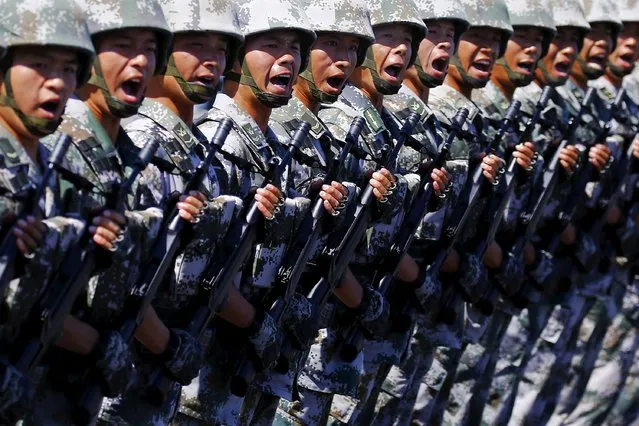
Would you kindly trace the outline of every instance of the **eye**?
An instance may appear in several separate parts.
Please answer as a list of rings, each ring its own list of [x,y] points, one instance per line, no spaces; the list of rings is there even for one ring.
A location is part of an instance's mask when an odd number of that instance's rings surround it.
[[[329,47],[337,47],[338,43],[334,40],[330,40],[326,42],[326,45]]]
[[[78,67],[75,65],[66,65],[63,70],[66,73],[74,74],[77,73]]]

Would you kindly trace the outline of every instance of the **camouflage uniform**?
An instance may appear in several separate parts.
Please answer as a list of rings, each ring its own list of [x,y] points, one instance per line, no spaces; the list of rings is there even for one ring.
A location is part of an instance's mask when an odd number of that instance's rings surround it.
[[[231,224],[239,214],[242,201],[234,197],[220,195],[224,190],[220,185],[216,170],[220,170],[221,164],[215,160],[207,171],[206,176],[201,183],[201,191],[206,195],[207,203],[204,214],[190,232],[192,237],[176,257],[173,272],[168,274],[153,303],[154,307],[165,324],[170,327],[184,328],[188,325],[195,299],[205,297],[200,291],[202,276]],[[136,147],[140,148],[156,139],[160,145],[153,161],[161,171],[160,204],[166,204],[167,198],[184,192],[184,188],[198,164],[210,149],[209,143],[196,127],[191,127],[172,111],[157,101],[146,99],[132,122],[127,124],[126,131]],[[228,35],[230,41],[229,60],[233,59],[238,45],[243,38],[238,29],[235,7],[230,3],[211,12],[207,10],[196,1],[192,1],[186,11],[184,2],[162,0],[161,5],[169,27],[174,34],[185,31],[212,32]],[[174,384],[168,399],[160,409],[147,402],[144,391],[147,380],[139,380],[136,387],[120,398],[111,401],[103,410],[103,419],[112,422],[126,422],[130,424],[168,424],[176,412],[180,394],[178,382]],[[171,55],[168,74],[174,76],[187,96],[192,96],[193,90],[182,80],[180,75],[174,75],[175,66]],[[152,366],[142,361],[138,367],[144,378]],[[198,380],[194,380],[192,393],[197,393]],[[207,347],[208,337],[201,342],[203,347]]]
[[[598,298],[606,298],[609,290],[611,277],[600,273],[584,274],[579,268],[589,268],[587,257],[581,255],[591,250],[586,233],[580,233],[575,248],[575,255],[572,261],[571,276],[565,278],[580,285],[572,287],[570,292],[557,299],[557,304],[537,345],[537,352],[530,362],[528,380],[521,385],[531,382],[532,386],[522,386],[519,391],[519,396],[515,404],[515,411],[518,418],[528,422],[544,422],[549,418],[556,405],[577,346],[580,325]],[[601,101],[597,96],[589,111],[581,117],[587,125],[581,127],[578,139],[584,142],[595,140],[593,125],[599,120],[608,120],[602,113]],[[566,108],[576,111],[584,92],[570,80],[564,85],[556,90],[565,101]],[[590,22],[605,20],[620,25],[609,12],[596,17],[598,4],[592,4],[587,15]],[[590,183],[586,190],[588,197],[586,207],[591,208],[596,202],[599,192],[599,184]],[[619,137],[614,135],[606,140],[613,152],[619,143]]]
[[[127,207],[131,209],[124,212],[127,224],[108,267],[91,275],[86,292],[77,305],[76,315],[102,333],[116,327],[121,316],[125,298],[134,283],[159,231],[162,218],[160,207],[159,170],[150,165],[141,173],[128,197]],[[71,98],[67,105],[63,121],[59,128],[60,133],[71,136],[73,144],[66,156],[63,168],[67,170],[68,181],[63,188],[62,195],[66,210],[79,213],[86,218],[90,211],[104,206],[109,193],[122,183],[134,163],[137,153],[127,145],[128,138],[121,128],[115,141],[112,141],[97,119],[83,102]],[[42,409],[35,413],[27,422],[53,424],[69,424],[74,405],[83,393],[86,384],[85,377],[90,368],[85,357],[58,350],[52,354],[47,380],[43,382],[38,396]],[[146,14],[142,28],[153,28],[158,34],[158,48],[160,52],[167,47],[169,34],[160,11],[159,18],[150,18],[148,14],[160,10],[156,3],[142,2],[133,7],[112,2],[107,5],[117,18],[107,23],[90,2],[85,4],[91,35],[104,31],[126,27],[137,27],[136,22],[129,26],[136,18]],[[89,84],[95,84],[96,74],[92,74]],[[158,67],[162,68],[165,61],[160,57]],[[46,139],[44,143],[54,142],[52,137]],[[123,24],[123,14],[129,21]]]
[[[287,105],[274,109],[271,115],[269,125],[282,144],[287,145],[298,122],[303,121],[311,124],[311,131],[295,157],[291,167],[291,181],[295,191],[307,197],[314,192],[317,184],[322,182],[329,169],[337,166],[333,161],[342,149],[334,141],[333,136],[315,114],[310,110],[294,95]],[[300,4],[305,9],[313,31],[347,34],[357,37],[360,42],[357,66],[361,64],[365,54],[374,37],[370,23],[368,10],[363,3],[339,0],[327,1],[312,1]],[[300,421],[295,416],[295,409],[288,411],[290,401],[294,401],[296,368],[290,368],[286,375],[271,370],[260,378],[261,383],[254,390],[257,395],[250,396],[260,401],[249,404],[244,403],[242,422],[254,424],[296,424]],[[342,182],[348,190],[348,194],[343,201],[344,206],[337,217],[325,217],[314,252],[311,256],[311,264],[326,243],[329,235],[348,223],[346,212],[350,204],[357,199],[358,187],[350,182]],[[306,79],[311,87],[311,95],[319,102],[331,100],[324,93],[319,91],[314,83],[310,62],[300,78]],[[315,283],[311,273],[308,277],[302,277],[298,290],[300,294],[306,295],[310,289],[308,285]],[[303,365],[307,352],[302,350],[292,365]],[[341,182],[346,178],[343,173],[335,178]],[[297,388],[302,394],[307,391]],[[277,407],[282,397],[281,408]],[[299,406],[296,400],[292,405]]]
[[[285,149],[269,127],[264,134],[250,115],[226,95],[219,94],[212,108],[197,126],[208,140],[213,136],[221,120],[225,118],[232,118],[233,127],[218,156],[224,171],[224,184],[228,193],[245,199],[253,187],[262,186],[269,169],[269,160],[275,156],[282,157]],[[215,341],[210,346],[211,363],[204,366],[200,373],[199,382],[206,382],[207,386],[194,390],[186,389],[180,409],[179,424],[237,424],[243,399],[230,394],[229,382],[237,367],[246,345],[243,340],[238,341],[236,328],[219,321],[216,325]],[[273,221],[265,221],[265,231],[261,241],[254,248],[236,282],[245,298],[255,306],[262,306],[262,301],[267,297],[289,240],[296,227],[296,221],[305,211],[308,204],[305,200],[295,197],[290,176],[290,168],[286,169],[281,182],[274,182],[288,197]],[[307,18],[298,6],[285,1],[273,1],[266,4],[254,2],[243,4],[239,10],[240,27],[246,37],[266,31],[286,28],[299,32],[302,46],[302,57],[306,59],[315,34],[308,29]],[[251,78],[243,71],[242,79]]]

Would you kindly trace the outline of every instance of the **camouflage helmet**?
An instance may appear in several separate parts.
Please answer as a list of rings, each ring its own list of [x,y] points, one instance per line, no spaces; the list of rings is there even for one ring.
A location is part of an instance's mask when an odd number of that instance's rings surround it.
[[[239,27],[236,4],[230,0],[218,0],[215,4],[210,0],[158,0],[161,6],[168,25],[173,34],[192,32],[208,32],[222,34],[228,38],[228,46],[224,73],[232,68],[244,38]],[[207,102],[215,96],[216,89],[210,86],[206,86],[187,81],[183,78],[175,64],[171,48],[165,74],[174,78],[187,98],[196,104]]]
[[[156,0],[75,0],[81,5],[86,14],[89,30],[93,38],[97,35],[116,30],[135,28],[152,30],[156,34],[157,40],[156,66],[155,73],[159,74],[164,71],[168,57],[168,53],[171,42],[171,33],[166,22],[161,8]]]
[[[619,9],[619,15],[623,22],[639,22],[639,0],[625,0],[620,3]]]
[[[542,47],[541,57],[546,55],[549,46],[556,33],[556,29],[549,6],[545,0],[506,0],[510,19],[512,27],[521,26],[527,26],[540,28],[543,32],[544,37]]]
[[[455,24],[456,32],[455,36],[456,44],[463,32],[464,32],[470,27],[470,22],[468,21],[467,10],[461,3],[454,1],[422,0],[415,0],[415,3],[420,13],[420,17],[425,21],[432,20],[450,20]]]
[[[583,6],[580,0],[548,0],[553,17],[555,27],[573,27],[581,30],[585,34],[589,32],[591,28],[585,16]]]
[[[302,60],[301,69],[305,69],[307,65],[311,47],[316,38],[315,33],[311,30],[311,26],[307,16],[304,11],[297,2],[290,0],[250,0],[241,4],[239,10],[239,15],[240,27],[245,37],[248,37],[275,30],[293,30],[299,32],[301,39],[301,46]]]
[[[57,46],[74,50],[79,54],[79,65],[77,75],[77,85],[80,86],[86,82],[90,74],[90,69],[94,54],[94,50],[83,13],[73,2],[62,0],[43,0],[26,4],[17,0],[0,0],[0,6],[3,16],[0,26],[0,46],[6,47],[8,53],[13,47],[28,46],[34,46],[41,48]],[[55,131],[62,119],[48,119],[26,115],[18,106],[15,100],[8,67],[4,72],[6,95],[0,95],[0,104],[11,108],[16,114],[28,131],[35,136],[44,136]],[[9,62],[3,62],[3,67],[9,66]],[[5,53],[4,47],[1,53]]]
[[[370,20],[370,15],[366,4],[360,0],[302,0],[299,4],[303,7],[309,20],[311,25],[311,29],[317,33],[322,32],[333,32],[351,35],[360,39],[358,54],[358,67],[363,62],[366,55],[366,52],[375,39]]]
[[[613,25],[613,30],[617,35],[623,27],[619,13],[619,8],[616,0],[584,0],[584,9],[586,18],[589,23],[594,23],[598,22],[609,23]],[[612,38],[616,40],[616,35]]]
[[[371,21],[373,28],[378,25],[387,24],[403,24],[409,26],[413,33],[411,57],[408,64],[409,68],[414,63],[420,43],[426,35],[427,31],[426,26],[421,18],[419,11],[413,0],[370,0],[369,2]]]
[[[468,8],[468,15],[471,27],[486,27],[496,29],[501,31],[502,37],[499,56],[503,55],[506,49],[507,43],[513,31],[509,16],[508,9],[504,0],[463,0],[463,2]]]
[[[214,32],[223,34],[229,37],[229,50],[227,62],[227,70],[231,67],[237,53],[244,39],[239,24],[236,4],[230,0],[219,0],[214,3],[210,0],[158,0],[171,33],[194,32]]]
[[[90,65],[95,54],[87,26],[84,14],[73,2],[62,0],[41,0],[31,7],[17,0],[0,0],[0,6],[3,16],[0,26],[0,45],[8,49],[18,46],[58,46],[72,48],[80,54],[80,68],[78,74],[78,87],[88,80],[90,72]]]

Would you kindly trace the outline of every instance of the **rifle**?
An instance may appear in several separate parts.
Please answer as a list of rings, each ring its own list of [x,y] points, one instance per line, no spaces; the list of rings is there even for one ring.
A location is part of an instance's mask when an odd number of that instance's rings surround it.
[[[187,331],[199,340],[208,327],[215,315],[223,305],[230,287],[237,272],[249,254],[257,238],[258,228],[263,222],[263,216],[257,207],[257,203],[253,201],[247,211],[245,219],[235,225],[241,229],[239,241],[228,255],[221,253],[221,259],[216,260],[215,264],[207,266],[205,276],[202,281],[202,288],[204,292],[206,303],[200,305],[188,325]],[[279,185],[283,173],[292,160],[294,153],[302,144],[307,137],[310,130],[310,124],[302,121],[293,136],[288,150],[283,158],[273,157],[263,186],[273,183]],[[147,396],[150,402],[155,405],[162,405],[173,380],[168,377],[160,367],[151,374],[150,383],[146,390]],[[230,235],[236,235],[231,231],[226,238],[229,247],[233,245]]]
[[[133,339],[137,328],[143,320],[149,307],[166,275],[169,269],[173,264],[179,249],[183,246],[184,232],[192,227],[181,218],[178,210],[174,203],[169,203],[164,215],[164,223],[161,231],[153,246],[152,255],[139,279],[136,283],[125,301],[121,323],[116,327],[125,341],[131,343]],[[186,194],[200,187],[217,152],[217,148],[222,146],[232,128],[232,119],[222,120],[211,141],[210,148],[204,160],[200,162],[186,184],[182,193]],[[84,392],[75,408],[75,414],[78,423],[85,424],[92,418],[92,409],[97,406],[104,397],[101,385],[96,377],[91,377],[88,382]]]
[[[365,125],[365,119],[362,117],[355,117],[346,136],[345,141],[339,155],[334,158],[331,168],[323,182],[328,184],[336,179],[345,163],[348,155],[352,150],[353,146],[357,141]],[[274,370],[282,374],[286,374],[289,370],[292,362],[299,352],[307,343],[298,341],[291,336],[286,336],[282,341],[279,360]],[[298,282],[302,275],[303,270],[301,261],[303,256],[295,258],[294,254],[298,252],[303,254],[303,250],[291,249],[290,251],[292,255],[290,261],[286,260],[278,271],[277,280],[283,283],[287,280],[291,282]],[[306,235],[311,235],[308,241],[313,241],[316,239],[311,232],[316,229],[319,213],[324,214],[324,209],[319,198],[314,204],[311,214],[307,216],[296,236],[296,241],[292,247],[295,247],[302,243],[306,240]],[[310,225],[313,226],[309,232],[303,232],[308,226],[307,222],[311,222]],[[329,291],[325,294],[330,295],[331,291]],[[314,307],[313,312],[317,312]]]
[[[440,245],[443,249],[438,250],[436,258],[429,266],[426,272],[436,280],[445,261],[457,244],[464,228],[479,201],[483,198],[490,196],[493,190],[500,182],[500,176],[492,183],[485,178],[480,163],[475,168],[470,184],[470,190],[469,201],[456,225],[452,225],[447,228],[440,239]],[[505,134],[517,117],[520,103],[515,101],[510,107],[496,135],[484,150],[484,155],[488,155],[495,151]],[[451,287],[444,291],[442,308],[437,317],[439,321],[449,324],[455,321],[456,313],[454,308],[455,300],[455,289]],[[460,216],[460,209],[456,209],[455,217]],[[470,302],[476,303],[482,300]],[[487,245],[482,249],[485,251]],[[481,310],[485,308],[480,305]],[[463,293],[464,289],[459,289]]]
[[[425,215],[430,211],[436,196],[431,175],[432,171],[444,166],[453,143],[467,119],[469,112],[466,108],[461,108],[452,120],[452,126],[447,138],[434,159],[421,172],[420,186],[404,221],[393,243],[384,257],[381,264],[375,269],[372,282],[377,284],[378,291],[386,298],[389,293],[393,282],[399,268],[400,261],[409,248]],[[340,357],[347,362],[352,362],[360,351],[364,341],[365,337],[361,327],[355,325],[349,332],[341,348]]]
[[[61,165],[65,155],[69,148],[72,142],[71,136],[60,134],[56,141],[53,151],[47,162],[47,166],[37,187],[31,185],[25,197],[24,207],[19,216],[18,220],[22,219],[26,220],[27,217],[35,214],[38,209],[38,205],[39,201],[45,194],[46,189],[53,174]],[[18,262],[18,256],[17,239],[12,231],[12,226],[7,226],[7,230],[0,246],[0,297],[4,297],[5,292],[7,287],[15,275],[15,269]]]
[[[32,372],[49,348],[57,340],[59,331],[62,327],[65,317],[70,314],[72,307],[80,292],[84,288],[96,266],[99,256],[103,256],[108,253],[95,244],[89,231],[89,226],[87,222],[80,241],[88,241],[85,247],[80,244],[75,245],[71,252],[50,284],[40,301],[36,316],[33,320],[33,324],[19,336],[20,341],[26,341],[14,364],[16,368],[27,375]],[[158,143],[149,143],[141,150],[133,165],[133,169],[127,179],[118,186],[109,196],[105,208],[124,212],[126,197],[138,175],[147,165],[158,147]]]

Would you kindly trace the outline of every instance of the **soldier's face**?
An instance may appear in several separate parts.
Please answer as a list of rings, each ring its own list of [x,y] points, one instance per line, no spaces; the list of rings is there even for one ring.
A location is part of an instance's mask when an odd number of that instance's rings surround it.
[[[245,43],[245,61],[253,78],[260,89],[275,95],[288,96],[292,93],[292,88],[299,71],[301,63],[301,45],[299,37],[296,31],[280,30],[266,33],[248,38]]]
[[[76,88],[79,65],[78,55],[66,49],[51,47],[44,49],[32,47],[21,47],[11,50],[12,60],[10,70],[10,79],[15,101],[19,109],[26,115],[51,120],[57,120],[62,116],[66,102]],[[23,130],[21,122],[11,111],[10,115],[16,120],[12,120],[11,128]],[[6,94],[6,86],[4,80],[0,86],[1,94]]]
[[[173,58],[177,69],[184,80],[188,82],[212,88],[216,87],[223,72],[226,66],[226,60],[229,48],[228,37],[221,34],[197,32],[188,32],[176,34],[173,43]]]
[[[537,62],[539,59],[542,51],[543,35],[541,29],[533,27],[528,27],[518,26],[514,28],[514,34],[508,42],[504,58],[509,67],[515,72],[532,78]]]
[[[144,29],[126,29],[109,32],[98,38],[96,43],[99,62],[106,85],[111,95],[123,102],[131,104],[138,104],[145,94],[148,83],[154,72],[156,65],[156,55],[158,47],[156,37],[153,31]]]
[[[400,86],[412,54],[412,47],[413,33],[407,25],[387,24],[379,25],[374,28],[375,37],[375,41],[372,47],[377,71],[380,77],[388,83],[395,86]]]
[[[553,83],[563,83],[569,78],[570,71],[577,56],[578,46],[582,39],[581,31],[573,27],[566,27],[562,26],[557,28],[557,34],[551,43],[547,55],[542,60],[545,69]],[[549,83],[543,75],[539,67],[536,72],[536,76],[547,83]]]
[[[313,79],[317,88],[323,92],[330,94],[338,95],[353,71],[357,62],[357,55],[359,47],[359,38],[348,35],[336,33],[319,33],[311,51],[311,58],[310,62]]]
[[[501,33],[499,30],[485,27],[472,27],[461,37],[458,52],[458,56],[462,66],[467,74],[472,78],[478,81],[488,82],[490,78],[493,68],[499,53],[501,38]]]
[[[624,72],[624,74],[628,74],[633,70],[635,63],[639,58],[639,22],[624,22],[623,31],[618,35],[616,48],[608,58],[611,65]]]
[[[582,58],[586,63],[588,70],[591,75],[590,78],[595,78],[603,74],[612,45],[612,25],[607,23],[602,23],[596,22],[591,24],[592,29],[585,39],[580,54]]]
[[[418,56],[423,69],[428,74],[432,77],[442,81],[445,79],[448,69],[449,61],[455,50],[455,26],[452,21],[444,20],[435,21],[431,20],[426,22],[428,29],[428,35],[421,41],[418,51]]]

